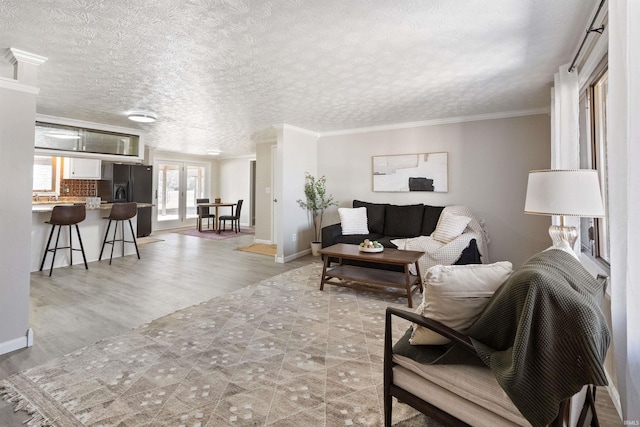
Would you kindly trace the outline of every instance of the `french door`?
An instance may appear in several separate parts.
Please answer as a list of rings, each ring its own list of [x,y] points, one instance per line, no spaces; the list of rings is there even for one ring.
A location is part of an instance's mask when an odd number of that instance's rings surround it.
[[[158,229],[177,228],[195,224],[197,216],[196,199],[206,197],[209,168],[207,164],[191,163],[166,160],[157,160],[155,168],[157,175],[157,216],[156,221]]]

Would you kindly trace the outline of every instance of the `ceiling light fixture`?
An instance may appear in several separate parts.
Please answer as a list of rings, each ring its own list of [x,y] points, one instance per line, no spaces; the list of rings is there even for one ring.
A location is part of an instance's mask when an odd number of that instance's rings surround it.
[[[219,150],[213,149],[211,150],[207,150],[207,154],[216,156],[221,154],[221,151]]]
[[[145,112],[135,111],[137,112],[132,112],[128,114],[128,118],[133,121],[141,123],[150,123],[155,122],[157,118],[155,114],[150,112]]]

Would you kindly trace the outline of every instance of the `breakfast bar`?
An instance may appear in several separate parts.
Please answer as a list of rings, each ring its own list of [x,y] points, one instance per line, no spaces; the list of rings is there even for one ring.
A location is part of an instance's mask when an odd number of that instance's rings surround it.
[[[87,207],[85,220],[78,224],[87,260],[89,262],[98,260],[107,227],[108,221],[102,218],[108,216],[113,203],[104,203],[95,208]],[[38,271],[40,266],[49,234],[52,226],[45,223],[50,218],[54,205],[69,205],[69,203],[54,203],[38,204],[34,203],[32,207],[31,250],[30,272]],[[69,266],[69,250],[60,251],[55,259],[54,268]],[[125,245],[124,255],[122,251],[122,246],[116,245],[114,249],[113,258],[135,254],[135,247],[131,245]],[[63,227],[60,234],[60,242],[68,242],[68,227]],[[83,263],[82,256],[74,256],[73,265]],[[138,203],[138,208],[151,207],[153,204],[143,203]],[[74,245],[78,245],[77,237],[74,230],[73,235]],[[131,219],[134,229],[137,227],[136,217]],[[49,269],[51,257],[48,257],[45,269]],[[124,231],[128,237],[130,232],[127,226]]]

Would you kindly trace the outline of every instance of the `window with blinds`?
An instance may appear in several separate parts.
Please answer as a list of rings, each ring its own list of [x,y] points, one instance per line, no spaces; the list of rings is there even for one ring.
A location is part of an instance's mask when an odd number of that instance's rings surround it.
[[[55,174],[56,170],[55,165],[55,158],[48,156],[34,156],[33,177],[33,191],[52,192],[55,188]]]

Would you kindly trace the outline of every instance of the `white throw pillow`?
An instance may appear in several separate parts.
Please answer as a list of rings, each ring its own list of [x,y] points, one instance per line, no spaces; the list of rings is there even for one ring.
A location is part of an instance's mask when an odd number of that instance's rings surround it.
[[[342,230],[342,235],[348,235],[369,234],[368,226],[367,213],[366,207],[361,207],[359,208],[339,208],[338,211],[340,217]]]
[[[439,265],[429,268],[426,275],[426,283],[423,295],[423,301],[417,309],[416,313],[439,322],[459,332],[465,332],[477,319],[483,309],[495,291],[509,276],[512,272],[512,264],[506,261],[489,264],[476,264],[443,266]],[[416,345],[432,345],[447,344],[449,340],[428,329],[414,324],[410,343]]]
[[[452,214],[447,212],[443,212],[434,231],[431,236],[434,239],[444,243],[449,243],[457,237],[464,231],[471,220],[471,218],[466,216]]]

